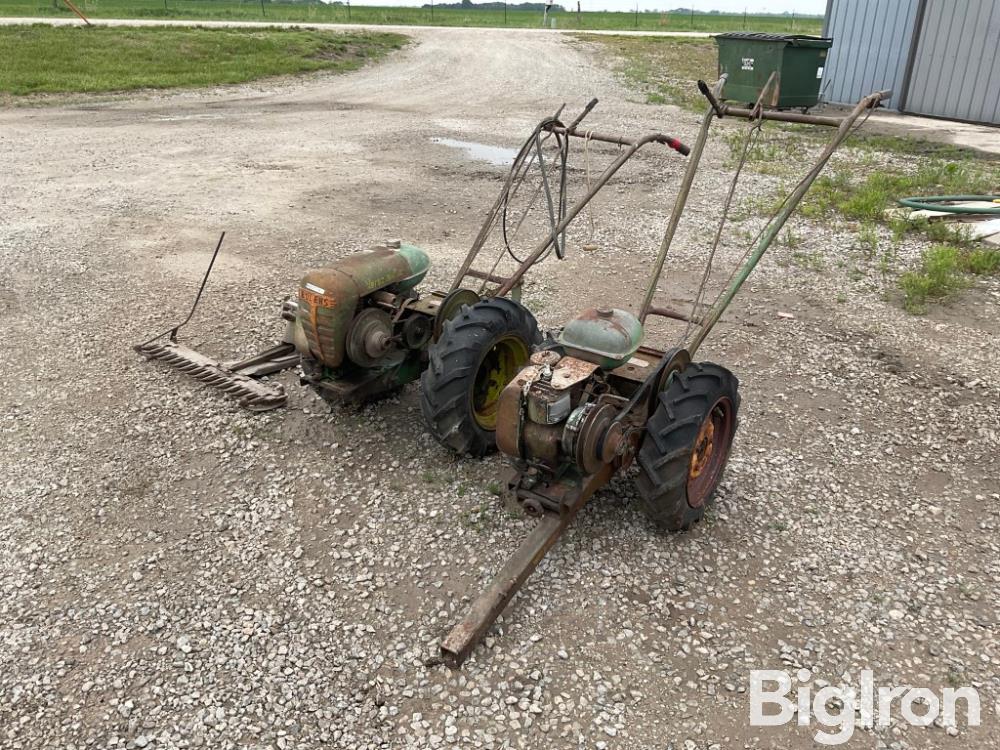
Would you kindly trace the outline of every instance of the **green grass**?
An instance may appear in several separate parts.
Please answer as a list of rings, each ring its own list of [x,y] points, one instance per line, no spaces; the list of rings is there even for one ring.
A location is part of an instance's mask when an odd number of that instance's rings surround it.
[[[942,300],[968,285],[968,275],[991,275],[1000,273],[1000,250],[985,248],[963,248],[952,245],[935,245],[924,253],[919,268],[901,275],[899,281],[903,294],[903,308],[914,314],[926,313],[929,301]]]
[[[79,8],[92,18],[154,18],[285,21],[321,23],[347,23],[535,28],[541,26],[543,13],[537,11],[478,9],[395,7],[374,7],[325,4],[317,2],[269,2],[230,0],[75,0]],[[708,13],[603,12],[555,12],[556,28],[587,30],[639,29],[644,30],[720,32],[742,30],[765,32],[821,33],[821,17],[790,17],[775,15],[712,14]],[[76,18],[60,0],[4,0],[0,5],[0,16],[53,16]]]
[[[599,45],[615,60],[615,68],[631,86],[644,94],[647,104],[673,104],[692,110],[702,111],[707,103],[695,86],[698,79],[712,80],[716,73],[716,44],[710,40],[699,39],[613,36],[590,37],[583,38]]]
[[[351,70],[404,45],[407,38],[394,34],[316,32],[296,30],[199,29],[79,27],[54,27],[36,25],[0,28],[0,94],[18,95],[60,92],[100,92],[135,89],[239,83],[267,76],[326,70],[341,72]]]
[[[846,165],[817,179],[802,205],[802,213],[811,218],[820,219],[835,211],[850,219],[865,223],[879,222],[890,224],[898,234],[919,229],[934,240],[961,241],[961,237],[952,236],[958,230],[940,222],[892,222],[886,215],[886,209],[896,206],[896,201],[902,197],[937,194],[993,193],[1000,187],[1000,163],[987,159],[965,156],[960,160],[930,158],[923,160],[920,166],[911,171],[882,168],[868,170],[862,179],[855,179],[857,170]]]
[[[965,269],[971,274],[983,276],[988,275],[995,275],[1000,273],[1000,249],[996,249],[981,247],[967,251],[964,260]]]
[[[907,272],[900,276],[899,283],[904,295],[903,304],[907,311],[917,314],[926,312],[928,300],[939,300],[945,298],[964,285],[960,265],[960,249],[946,245],[937,245],[925,252],[918,270]]]

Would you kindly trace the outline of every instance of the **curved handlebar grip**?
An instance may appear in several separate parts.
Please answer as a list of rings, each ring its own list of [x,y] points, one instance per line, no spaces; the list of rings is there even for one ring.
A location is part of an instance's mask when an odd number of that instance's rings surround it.
[[[690,153],[690,148],[677,139],[676,138],[668,137],[664,143],[684,156],[688,156]]]

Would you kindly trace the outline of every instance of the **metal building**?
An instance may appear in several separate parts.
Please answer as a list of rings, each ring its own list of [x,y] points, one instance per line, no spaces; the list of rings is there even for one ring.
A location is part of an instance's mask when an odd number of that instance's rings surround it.
[[[893,95],[887,106],[904,112],[974,122],[1000,124],[1000,0],[828,0],[823,35],[834,39],[823,74],[823,100],[837,103],[852,103],[864,95],[878,89],[892,89]]]

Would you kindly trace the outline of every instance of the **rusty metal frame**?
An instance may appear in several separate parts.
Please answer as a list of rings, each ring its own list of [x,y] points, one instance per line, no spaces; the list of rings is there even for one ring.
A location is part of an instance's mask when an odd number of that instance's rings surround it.
[[[562,502],[560,512],[544,511],[530,533],[493,579],[487,589],[474,601],[461,621],[455,625],[440,645],[442,659],[449,667],[458,668],[467,658],[473,649],[547,553],[558,540],[579,511],[596,491],[610,480],[616,469],[612,464],[606,464],[598,473],[585,477],[580,484],[569,485],[564,482],[559,483],[568,491]]]

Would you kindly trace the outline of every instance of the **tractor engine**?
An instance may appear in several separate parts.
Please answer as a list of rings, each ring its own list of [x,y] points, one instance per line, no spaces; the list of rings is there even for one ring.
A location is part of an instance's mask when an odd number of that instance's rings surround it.
[[[304,381],[315,387],[324,398],[336,402],[369,400],[419,376],[424,349],[433,334],[440,298],[420,299],[414,290],[424,277],[429,267],[428,255],[414,245],[396,243],[346,257],[332,266],[309,271],[300,282],[297,300],[286,304],[283,314],[291,323],[293,343],[300,354]]]
[[[528,364],[504,390],[500,396],[497,447],[508,456],[519,473],[512,483],[529,510],[558,510],[558,483],[616,470],[632,462],[643,428],[623,413],[629,401],[610,371],[628,362],[641,344],[642,326],[634,316],[623,310],[588,310],[566,325],[556,341],[557,347],[535,351]]]

